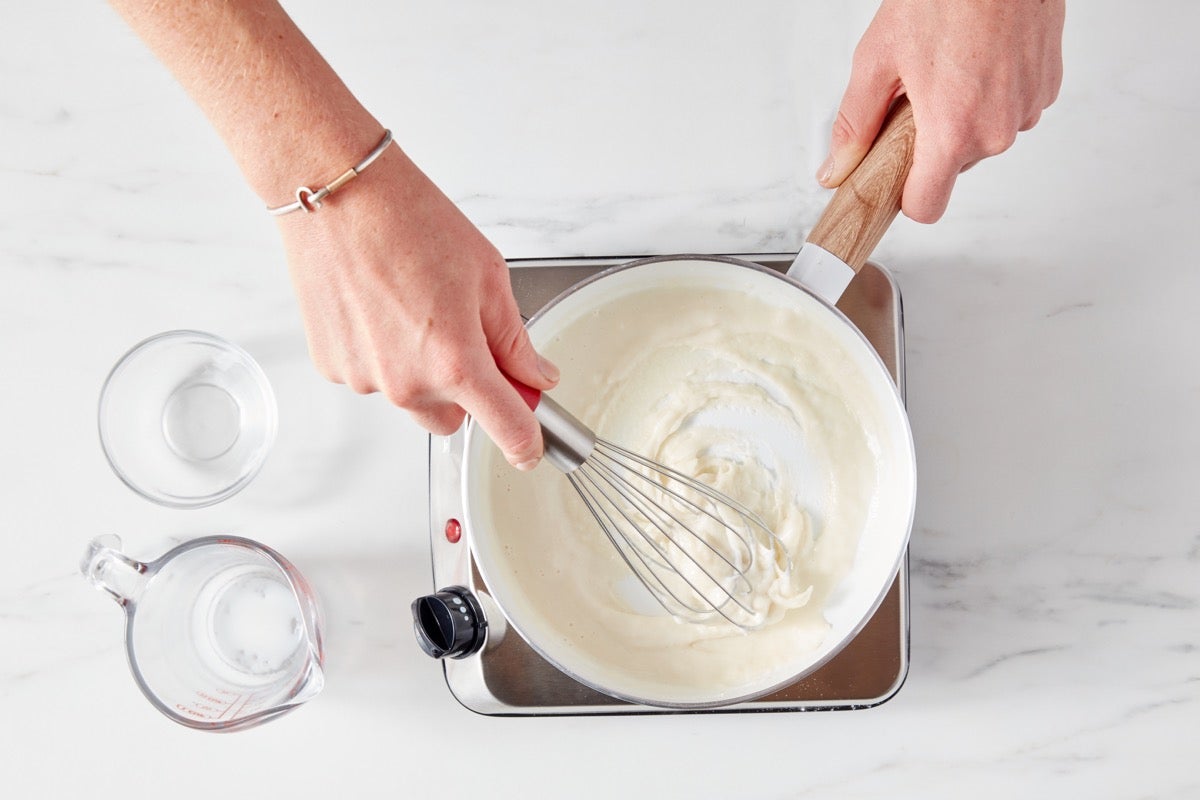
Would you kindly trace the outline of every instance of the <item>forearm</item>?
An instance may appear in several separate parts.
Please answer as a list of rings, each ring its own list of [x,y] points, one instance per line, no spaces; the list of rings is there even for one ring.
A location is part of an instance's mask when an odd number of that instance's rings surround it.
[[[379,391],[432,431],[446,436],[459,428],[468,412],[492,437],[512,464],[529,470],[543,451],[539,424],[508,378],[545,391],[557,382],[557,370],[537,354],[521,321],[504,258],[461,212],[397,147],[389,147],[365,175],[316,214],[285,214],[277,217],[314,364],[324,376],[363,393]],[[269,206],[287,204],[298,184],[318,188],[361,160],[381,138],[382,127],[360,104],[274,0],[109,0],[188,91],[224,139],[252,187]]]
[[[192,0],[183,4],[150,0],[109,0],[111,4],[185,88],[222,137],[253,190],[269,205],[288,203],[298,185],[330,180],[359,159],[378,141],[383,127],[366,111],[275,0]]]

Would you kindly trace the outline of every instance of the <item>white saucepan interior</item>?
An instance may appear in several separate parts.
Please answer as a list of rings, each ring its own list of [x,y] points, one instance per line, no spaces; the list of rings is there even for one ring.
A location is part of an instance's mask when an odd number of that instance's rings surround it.
[[[602,437],[653,458],[676,457],[692,446],[724,464],[752,464],[753,479],[738,499],[770,519],[795,532],[797,575],[813,589],[806,605],[780,612],[783,619],[748,634],[722,622],[698,625],[674,621],[637,585],[561,473],[545,462],[528,475],[510,467],[482,430],[472,423],[467,435],[463,490],[467,529],[476,561],[490,592],[513,627],[543,656],[582,682],[614,696],[651,705],[702,707],[731,703],[761,695],[810,673],[834,655],[865,624],[889,588],[907,545],[915,498],[915,466],[911,435],[899,393],[875,351],[844,317],[786,278],[765,269],[718,260],[687,258],[646,263],[609,271],[563,295],[529,323],[534,345],[562,368],[563,379],[552,396]]]

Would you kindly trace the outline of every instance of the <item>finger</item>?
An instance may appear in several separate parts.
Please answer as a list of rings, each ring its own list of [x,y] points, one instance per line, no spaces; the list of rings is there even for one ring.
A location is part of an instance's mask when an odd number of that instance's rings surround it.
[[[1039,121],[1042,114],[1042,110],[1037,110],[1032,113],[1019,128],[1019,131],[1023,132],[1032,129]]]
[[[366,375],[351,374],[333,382],[342,383],[356,393],[362,395],[367,395],[376,393],[379,389],[375,381]]]
[[[477,379],[471,382],[457,402],[477,420],[502,452],[509,463],[521,470],[531,470],[541,458],[543,445],[540,427],[529,407],[496,366],[492,364],[475,364]]]
[[[410,411],[410,415],[418,425],[433,434],[444,436],[450,435],[460,428],[465,417],[465,411],[459,406],[455,404],[441,404],[436,406],[414,409]]]
[[[928,137],[923,139],[919,127],[912,165],[904,187],[902,199],[902,211],[908,218],[921,223],[934,223],[942,217],[947,207],[957,177],[963,166],[954,158],[947,155]]]
[[[830,151],[818,174],[818,180],[825,188],[833,188],[841,184],[863,159],[878,134],[890,105],[899,93],[900,85],[896,77],[883,70],[881,61],[856,56],[849,84],[843,96],[831,133]]]
[[[536,352],[520,317],[515,300],[509,291],[499,294],[482,309],[481,320],[488,344],[496,363],[502,372],[536,389],[549,389],[559,381],[559,370],[555,365]]]

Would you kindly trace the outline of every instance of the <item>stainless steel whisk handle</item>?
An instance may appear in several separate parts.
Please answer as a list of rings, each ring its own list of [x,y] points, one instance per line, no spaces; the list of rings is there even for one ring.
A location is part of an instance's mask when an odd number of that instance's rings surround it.
[[[544,456],[551,464],[564,473],[569,474],[583,464],[591,455],[595,447],[596,439],[595,433],[559,404],[543,393],[509,378],[510,382],[530,407],[542,428],[544,445]]]

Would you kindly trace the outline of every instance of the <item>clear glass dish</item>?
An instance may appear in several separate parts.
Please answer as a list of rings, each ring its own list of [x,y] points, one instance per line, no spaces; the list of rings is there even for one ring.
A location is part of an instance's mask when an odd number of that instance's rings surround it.
[[[277,433],[277,409],[274,394],[263,370],[245,350],[217,336],[199,331],[180,330],[162,333],[142,341],[122,357],[109,374],[100,393],[98,420],[100,441],[107,460],[118,477],[135,492],[160,505],[178,508],[198,508],[221,502],[244,488],[260,470]]]

